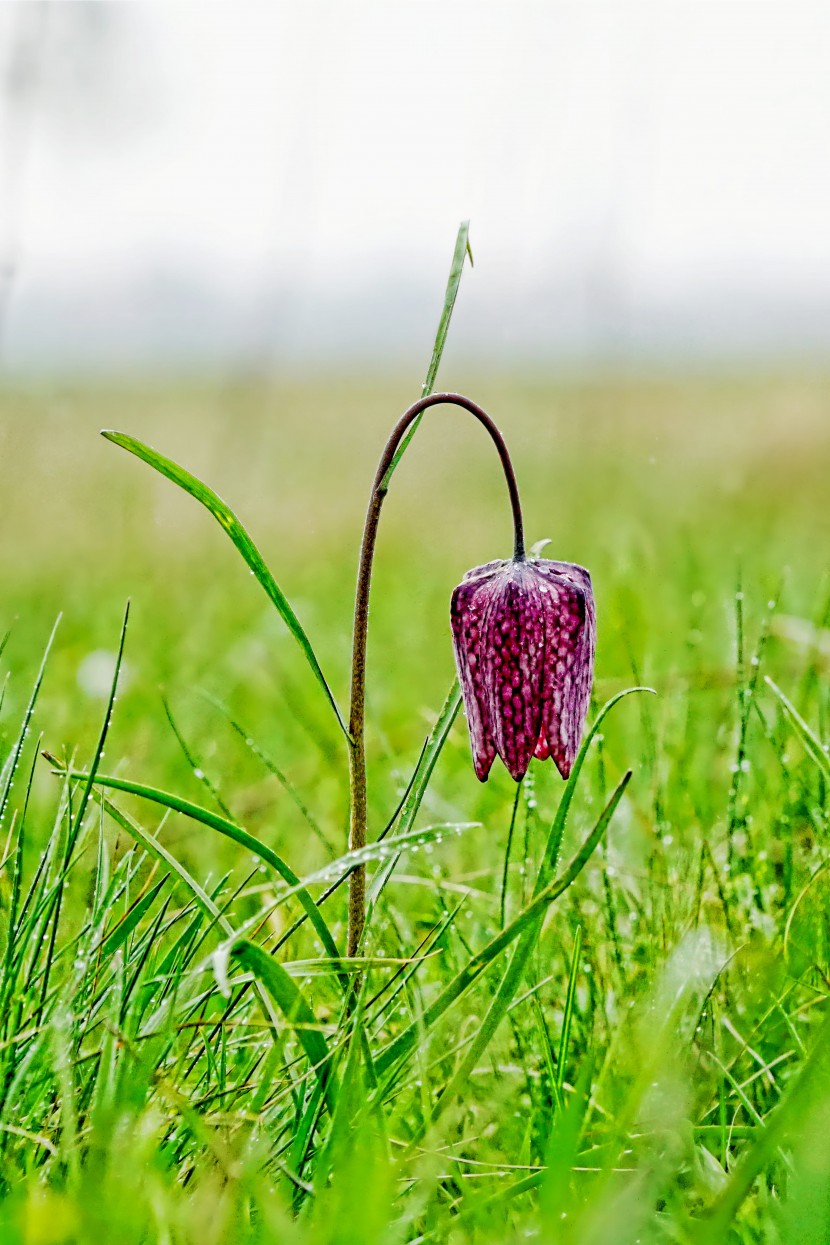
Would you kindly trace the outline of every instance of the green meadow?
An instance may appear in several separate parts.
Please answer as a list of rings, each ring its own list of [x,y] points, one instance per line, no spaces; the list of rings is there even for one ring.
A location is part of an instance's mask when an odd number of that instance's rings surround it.
[[[194,498],[98,433],[102,427],[129,433],[183,466],[233,507],[303,625],[341,710],[347,711],[354,587],[361,527],[376,462],[393,423],[420,391],[421,373],[105,382],[6,382],[0,397],[2,715],[0,719],[0,1240],[24,1245],[261,1242],[331,1245],[540,1241],[568,1245],[725,1242],[818,1245],[830,1239],[830,918],[830,692],[830,376],[806,368],[564,374],[479,372],[447,361],[438,386],[468,393],[496,419],[515,459],[529,543],[591,569],[598,612],[597,668],[589,724],[620,694],[588,745],[578,777],[566,787],[550,762],[535,762],[518,790],[498,760],[486,785],[475,780],[463,714],[442,710],[454,681],[448,598],[466,569],[511,553],[510,507],[495,453],[475,421],[456,408],[429,409],[395,475],[383,513],[371,601],[367,704],[369,843],[370,914],[360,960],[346,963],[347,753],[337,718],[283,620],[220,526]],[[123,656],[111,715],[112,670],[123,638]]]

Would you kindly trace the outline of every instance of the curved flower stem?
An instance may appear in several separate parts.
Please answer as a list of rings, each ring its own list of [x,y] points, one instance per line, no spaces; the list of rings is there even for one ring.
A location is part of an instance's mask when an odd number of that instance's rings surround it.
[[[365,671],[368,623],[368,609],[372,568],[381,508],[388,489],[387,473],[402,439],[413,422],[430,406],[444,404],[459,406],[474,415],[486,428],[498,451],[507,484],[514,525],[514,561],[525,561],[525,553],[522,514],[514,470],[503,437],[489,415],[471,399],[457,393],[436,393],[419,399],[403,414],[390,435],[376,472],[363,532],[355,600],[349,729],[350,795],[349,850],[356,850],[366,845],[367,797],[365,751]],[[349,882],[348,955],[355,956],[358,950],[365,919],[365,867],[361,866],[352,871]]]

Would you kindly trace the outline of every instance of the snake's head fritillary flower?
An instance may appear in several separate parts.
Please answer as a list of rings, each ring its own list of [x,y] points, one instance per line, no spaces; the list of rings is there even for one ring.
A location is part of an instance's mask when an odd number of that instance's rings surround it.
[[[469,571],[452,595],[451,618],[455,656],[466,711],[476,774],[484,782],[498,754],[512,777],[518,782],[525,776],[532,756],[553,759],[562,777],[568,778],[578,751],[590,697],[595,647],[595,609],[589,572],[580,566],[544,559],[494,561]]]

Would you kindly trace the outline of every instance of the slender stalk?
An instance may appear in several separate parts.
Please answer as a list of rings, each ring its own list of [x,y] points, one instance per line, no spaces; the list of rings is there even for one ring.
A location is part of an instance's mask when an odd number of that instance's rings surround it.
[[[355,599],[349,728],[350,792],[349,850],[353,850],[366,846],[367,796],[365,750],[365,673],[369,599],[373,561],[381,509],[388,489],[387,473],[400,443],[412,423],[430,406],[442,404],[456,405],[468,411],[484,425],[497,449],[507,484],[514,525],[514,560],[525,561],[523,522],[516,478],[504,439],[489,415],[471,399],[457,393],[437,393],[419,399],[403,414],[389,437],[376,472],[363,532]],[[348,956],[357,955],[365,919],[365,866],[360,866],[349,876]]]

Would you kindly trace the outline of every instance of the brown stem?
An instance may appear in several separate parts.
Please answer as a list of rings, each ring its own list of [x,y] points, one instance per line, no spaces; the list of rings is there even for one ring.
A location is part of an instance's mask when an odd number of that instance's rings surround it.
[[[499,454],[508,487],[514,526],[514,560],[523,561],[525,556],[522,514],[515,475],[504,439],[489,415],[471,399],[457,393],[437,393],[419,399],[405,412],[393,430],[386,445],[375,476],[363,533],[357,581],[354,619],[350,714],[349,722],[350,800],[349,850],[356,850],[366,845],[367,801],[365,750],[365,670],[368,626],[368,610],[372,568],[381,508],[388,489],[387,474],[401,440],[412,423],[431,405],[452,404],[467,410],[481,422],[489,433]],[[358,950],[365,920],[365,866],[360,865],[352,872],[349,879],[348,956],[355,956]]]

